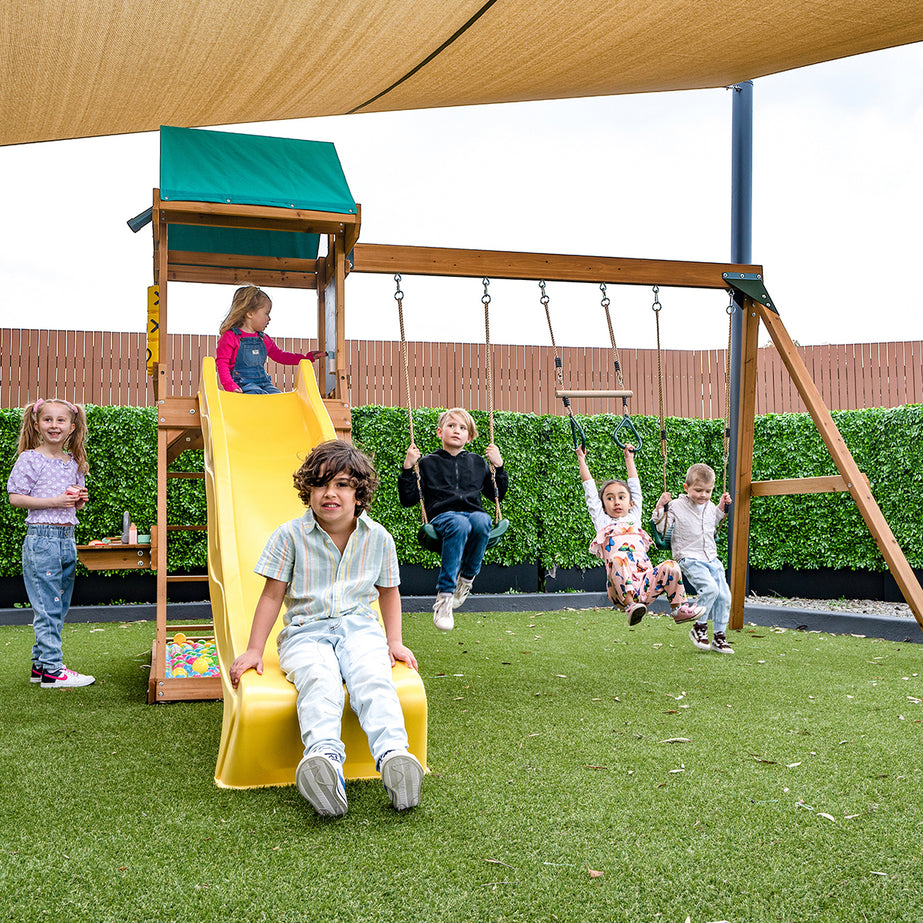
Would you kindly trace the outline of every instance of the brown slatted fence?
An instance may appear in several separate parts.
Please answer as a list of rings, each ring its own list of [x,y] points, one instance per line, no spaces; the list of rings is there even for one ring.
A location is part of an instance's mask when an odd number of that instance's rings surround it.
[[[54,395],[85,404],[143,406],[153,402],[153,388],[145,370],[145,337],[139,333],[0,328],[0,407],[18,407],[41,396]],[[833,410],[884,407],[923,402],[923,341],[802,347],[798,348],[828,407]],[[407,345],[414,407],[464,406],[487,410],[485,345],[481,344],[412,342]],[[725,350],[661,352],[664,410],[668,416],[722,419],[725,408]],[[560,414],[552,347],[492,345],[495,410]],[[400,343],[395,341],[348,341],[347,356],[351,404],[406,406]],[[775,348],[766,346],[758,351],[756,410],[758,414],[806,411]],[[560,347],[566,389],[611,390],[618,387],[610,349]],[[623,349],[620,353],[624,385],[634,393],[629,406],[633,414],[659,414],[657,350]],[[172,394],[191,395],[197,390],[202,358],[214,352],[215,336],[171,334]],[[620,399],[589,398],[573,400],[577,413],[622,412]],[[294,369],[269,362],[268,368],[277,386],[286,391],[294,385]],[[279,337],[279,348],[296,353],[318,348],[315,341]]]

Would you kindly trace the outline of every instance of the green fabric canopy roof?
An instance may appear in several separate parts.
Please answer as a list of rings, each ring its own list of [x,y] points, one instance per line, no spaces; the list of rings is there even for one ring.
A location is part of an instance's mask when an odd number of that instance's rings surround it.
[[[334,145],[330,143],[161,126],[160,196],[162,201],[193,201],[277,207],[355,215],[356,207]],[[169,243],[171,250],[309,259],[316,258],[319,247],[318,234],[270,230],[256,230],[192,225],[170,224]]]

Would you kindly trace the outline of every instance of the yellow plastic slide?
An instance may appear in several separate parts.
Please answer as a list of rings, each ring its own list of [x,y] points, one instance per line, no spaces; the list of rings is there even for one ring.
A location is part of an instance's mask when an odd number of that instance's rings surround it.
[[[309,361],[300,364],[296,391],[281,394],[252,396],[220,391],[213,357],[204,359],[199,399],[205,447],[205,465],[208,512],[208,571],[215,632],[223,685],[224,715],[215,778],[218,786],[236,788],[294,784],[295,769],[304,752],[295,712],[295,690],[280,670],[275,646],[281,617],[266,644],[263,676],[249,670],[235,691],[226,675],[231,662],[246,648],[253,614],[264,580],[252,570],[270,534],[279,524],[302,515],[305,510],[294,489],[291,477],[314,445],[336,437]],[[427,704],[422,679],[400,662],[392,670],[405,717],[411,752],[426,766]],[[346,746],[345,776],[352,779],[377,778],[366,737],[347,702],[343,723],[343,739]]]

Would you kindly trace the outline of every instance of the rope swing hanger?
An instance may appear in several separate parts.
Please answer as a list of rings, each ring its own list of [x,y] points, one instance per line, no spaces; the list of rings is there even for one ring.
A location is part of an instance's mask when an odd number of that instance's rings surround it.
[[[731,352],[733,332],[733,316],[737,309],[733,289],[728,289],[729,302],[725,310],[728,316],[728,336],[724,372],[723,464],[722,494],[727,491],[730,433],[730,398]],[[662,364],[662,353],[660,335],[660,313],[662,306],[659,300],[659,286],[653,285],[654,300],[652,307],[655,319],[657,350],[659,405],[661,452],[663,461],[663,492],[667,491],[667,469],[668,447],[664,405],[664,386]],[[667,551],[671,546],[672,528],[661,534],[657,529],[652,516],[650,523],[652,537],[657,548]]]
[[[578,420],[574,417],[570,398],[621,398],[623,418],[613,433],[613,438],[619,447],[624,450],[626,443],[621,440],[623,436],[627,437],[638,451],[644,442],[629,416],[628,401],[633,395],[633,391],[625,390],[620,359],[610,312],[610,300],[607,295],[606,283],[600,283],[601,305],[604,311],[610,338],[610,345],[613,352],[617,389],[611,390],[579,390],[565,389],[563,379],[563,365],[554,335],[549,306],[550,299],[546,291],[546,283],[540,280],[539,285],[541,292],[540,301],[544,308],[555,359],[555,374],[557,382],[556,396],[560,398],[568,416],[575,451],[580,446],[586,452],[586,438]]]

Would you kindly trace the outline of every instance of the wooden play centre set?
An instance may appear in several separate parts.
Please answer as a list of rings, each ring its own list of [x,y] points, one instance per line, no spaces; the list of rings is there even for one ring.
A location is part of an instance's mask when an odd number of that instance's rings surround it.
[[[153,283],[149,297],[149,359],[157,412],[157,521],[148,547],[81,548],[81,561],[94,568],[152,567],[156,570],[157,613],[148,702],[226,698],[224,736],[232,750],[237,716],[228,705],[228,688],[220,677],[168,676],[166,655],[175,629],[168,623],[168,593],[171,582],[203,578],[168,573],[167,542],[171,531],[209,529],[209,575],[212,595],[225,592],[238,563],[211,566],[220,551],[220,531],[228,517],[210,483],[209,441],[216,437],[215,395],[204,383],[198,394],[173,394],[168,324],[169,282],[195,282],[315,290],[318,340],[327,357],[315,383],[311,368],[300,369],[301,408],[311,407],[317,393],[317,414],[326,418],[312,439],[351,437],[345,334],[345,283],[349,272],[595,283],[726,290],[741,313],[737,407],[728,424],[737,433],[737,459],[729,489],[733,497],[730,585],[732,590],[731,629],[743,627],[751,498],[759,496],[844,491],[851,495],[918,623],[923,627],[923,591],[873,497],[867,480],[854,461],[765,288],[762,266],[536,253],[454,249],[360,243],[361,209],[353,200],[332,144],[191,129],[161,128],[161,186],[154,190],[152,207],[130,223],[135,231],[150,221],[153,231]],[[766,481],[752,481],[758,330],[761,322],[768,331],[839,472],[835,476]],[[171,477],[206,476],[209,524],[170,524],[167,484]],[[206,450],[206,475],[170,472],[171,463],[186,449]],[[230,786],[254,784],[256,769],[222,777],[221,758],[216,779]],[[222,636],[217,623],[181,627],[186,636]],[[293,767],[285,766],[271,784],[284,784]],[[248,498],[228,493],[224,504],[243,505]],[[233,394],[239,403],[277,400]],[[326,253],[318,256],[320,237],[326,240]],[[281,707],[294,710],[294,694]],[[245,489],[241,480],[233,482],[238,495]],[[229,425],[231,403],[220,424]],[[241,617],[248,626],[252,610]],[[425,765],[425,693],[423,743]]]

